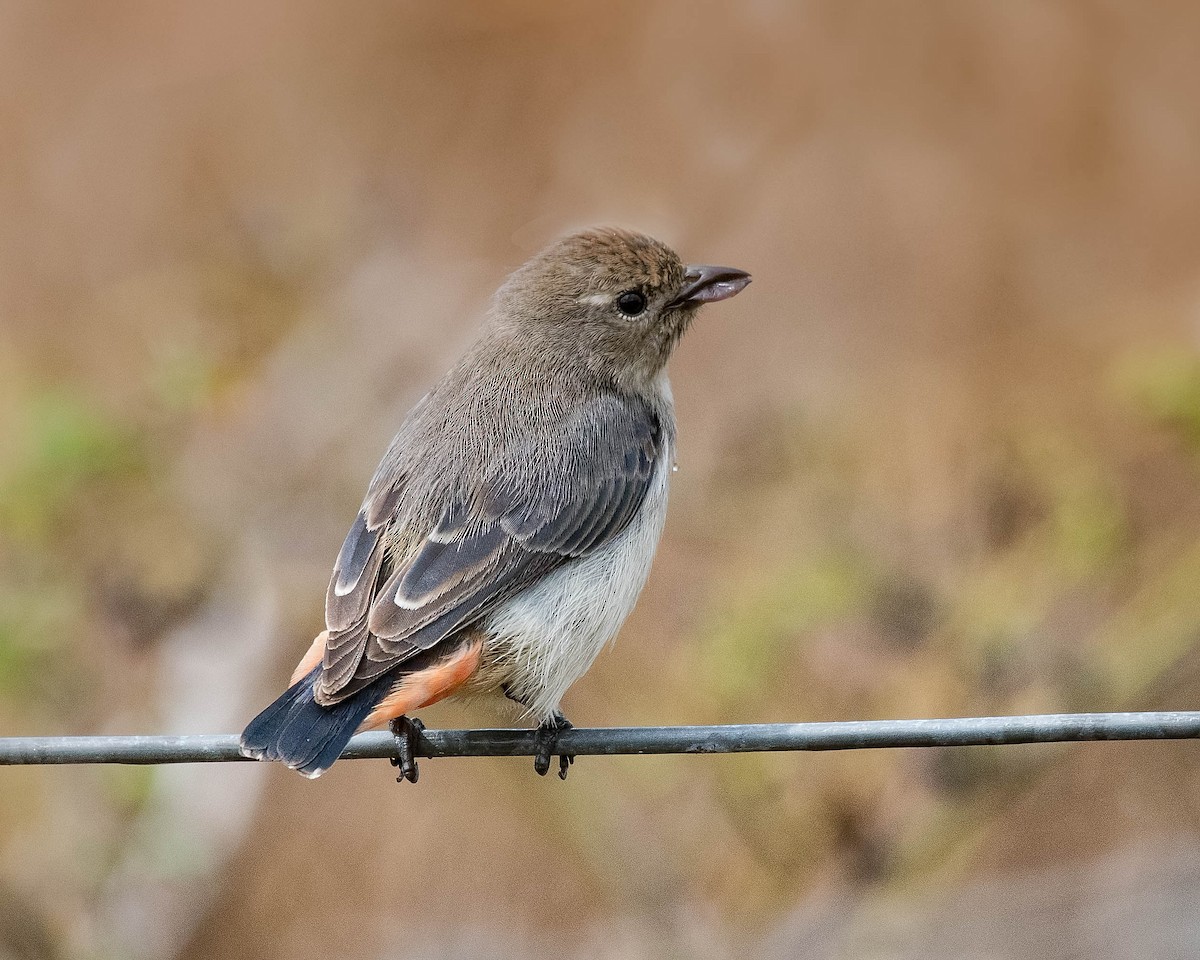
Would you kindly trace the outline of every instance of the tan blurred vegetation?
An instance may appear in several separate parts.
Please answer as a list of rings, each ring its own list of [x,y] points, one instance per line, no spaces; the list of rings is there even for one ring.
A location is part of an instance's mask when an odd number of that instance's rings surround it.
[[[0,4],[0,727],[6,734],[235,731],[276,691],[317,627],[327,572],[375,462],[405,410],[462,348],[502,275],[555,234],[595,221],[652,231],[692,259],[734,263],[756,274],[753,288],[694,328],[672,366],[682,434],[671,516],[650,586],[616,647],[569,696],[567,714],[588,725],[1196,707],[1200,692],[1200,7],[1182,2],[429,4]],[[580,761],[567,784],[537,780],[524,761],[427,762],[418,788],[398,787],[380,764],[345,764],[317,783],[257,768],[8,769],[0,774],[0,957],[963,957],[1188,957],[1200,954],[1200,757],[1189,743],[1054,748]],[[433,725],[495,723],[487,711],[444,706],[425,715]]]

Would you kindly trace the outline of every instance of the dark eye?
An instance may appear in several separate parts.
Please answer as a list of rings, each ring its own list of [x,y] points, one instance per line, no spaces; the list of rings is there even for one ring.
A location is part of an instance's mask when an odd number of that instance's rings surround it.
[[[618,309],[626,316],[633,317],[642,313],[646,308],[646,298],[640,291],[625,291],[618,296],[616,302]]]

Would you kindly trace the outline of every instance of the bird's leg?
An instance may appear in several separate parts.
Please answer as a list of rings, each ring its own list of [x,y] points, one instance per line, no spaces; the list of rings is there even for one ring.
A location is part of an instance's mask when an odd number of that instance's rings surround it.
[[[420,719],[401,716],[390,721],[389,728],[396,742],[397,756],[391,759],[392,765],[399,768],[397,783],[406,780],[416,784],[419,774],[416,757],[416,747],[418,739],[425,726]]]
[[[555,753],[559,734],[564,730],[571,729],[573,725],[557,710],[551,717],[541,723],[536,730],[537,751],[534,761],[535,772],[540,776],[544,776],[550,768],[551,757]],[[560,752],[558,775],[560,779],[566,780],[570,765],[575,761],[575,756]]]
[[[560,711],[555,711],[551,717],[540,724],[536,729],[537,752],[534,761],[535,772],[542,777],[548,772],[559,734],[563,730],[569,729],[573,726]],[[559,779],[566,780],[570,765],[574,763],[575,755],[559,754]],[[505,697],[512,701],[528,708],[526,699],[512,690],[506,682],[501,688]]]

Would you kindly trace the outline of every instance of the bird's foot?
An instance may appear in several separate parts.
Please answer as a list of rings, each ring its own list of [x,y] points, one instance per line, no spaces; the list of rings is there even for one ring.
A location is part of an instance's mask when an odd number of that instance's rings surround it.
[[[536,728],[536,737],[537,751],[534,758],[535,772],[540,776],[545,776],[550,767],[552,757],[555,753],[559,734],[573,726],[561,713],[557,713]],[[567,777],[570,765],[574,763],[575,756],[560,752],[558,775],[564,781]]]
[[[396,742],[397,756],[391,759],[391,764],[399,768],[398,784],[405,780],[416,784],[419,774],[416,748],[419,737],[425,726],[420,719],[402,716],[391,720],[389,727]]]

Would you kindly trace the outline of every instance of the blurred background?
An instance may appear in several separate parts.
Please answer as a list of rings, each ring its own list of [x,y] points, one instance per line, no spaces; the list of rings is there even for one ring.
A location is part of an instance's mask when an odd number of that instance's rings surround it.
[[[702,316],[672,362],[681,434],[671,513],[652,579],[617,644],[567,697],[566,713],[583,725],[703,723],[1197,707],[1200,682],[1200,6],[1186,2],[966,2],[331,4],[310,2],[45,4],[7,0],[0,8],[0,724],[4,735],[235,732],[275,694],[318,628],[329,570],[376,462],[404,413],[468,342],[503,275],[559,233],[601,221],[656,234],[692,261],[734,263],[756,276],[745,295]],[[316,783],[268,767],[10,768],[0,771],[0,959],[16,958],[729,958],[1191,958],[1200,953],[1200,755],[1194,743],[1143,743],[830,755],[582,759],[566,783],[534,777],[529,760],[426,761],[415,789],[382,763],[345,763]],[[429,709],[432,726],[496,724],[483,707]]]

